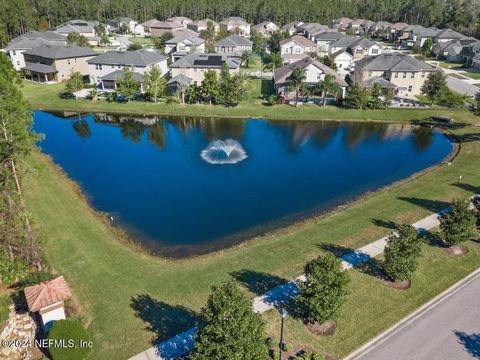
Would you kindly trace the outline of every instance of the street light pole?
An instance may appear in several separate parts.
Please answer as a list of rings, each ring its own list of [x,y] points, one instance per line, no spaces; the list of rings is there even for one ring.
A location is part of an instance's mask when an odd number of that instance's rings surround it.
[[[282,360],[282,354],[283,342],[284,324],[284,319],[287,315],[288,314],[286,310],[283,308],[279,310],[279,311],[281,318],[281,330],[280,334],[279,351],[279,360]]]

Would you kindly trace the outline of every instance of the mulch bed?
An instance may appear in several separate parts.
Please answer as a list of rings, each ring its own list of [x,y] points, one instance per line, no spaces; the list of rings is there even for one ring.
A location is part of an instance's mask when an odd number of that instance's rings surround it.
[[[406,290],[410,288],[411,286],[411,281],[409,280],[399,280],[391,281],[386,279],[382,279],[382,282],[387,286],[395,289]]]
[[[464,246],[460,245],[456,245],[458,246],[453,246],[441,249],[448,254],[456,256],[462,256],[468,253],[468,249]]]
[[[304,321],[305,325],[309,331],[315,335],[322,336],[330,336],[334,334],[336,330],[337,325],[335,321],[329,321],[325,323],[321,324],[316,323],[312,323],[308,321]]]

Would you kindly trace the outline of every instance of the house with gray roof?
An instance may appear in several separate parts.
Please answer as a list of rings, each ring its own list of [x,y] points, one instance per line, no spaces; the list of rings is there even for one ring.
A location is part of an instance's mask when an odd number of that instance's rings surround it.
[[[253,42],[247,38],[234,34],[227,37],[216,42],[214,45],[215,52],[229,55],[230,56],[239,57],[246,51],[252,51],[253,47]]]
[[[88,71],[91,83],[100,84],[102,78],[107,75],[112,73],[118,70],[122,70],[126,67],[131,68],[134,72],[142,75],[154,67],[158,68],[164,76],[168,73],[168,67],[167,63],[168,57],[158,52],[145,50],[138,50],[136,51],[108,51],[88,60]]]
[[[336,74],[336,72],[327,66],[309,57],[307,57],[296,62],[285,65],[280,68],[274,69],[273,74],[274,85],[276,93],[279,95],[287,97],[292,97],[293,95],[291,88],[292,82],[290,77],[295,68],[300,68],[305,70],[305,78],[304,83],[308,86],[314,87],[318,85],[318,83],[324,79],[326,75],[331,75],[335,77],[336,81],[342,90],[342,98],[345,94],[345,90],[348,84],[343,79]]]
[[[19,70],[26,65],[23,53],[36,47],[45,44],[62,45],[66,45],[66,37],[51,31],[44,32],[34,31],[30,31],[11,40],[5,49],[7,54],[10,58],[15,69]]]
[[[211,23],[213,27],[215,33],[218,33],[220,29],[220,25],[216,22],[210,19],[207,18],[203,20],[195,20],[187,24],[187,29],[193,30],[194,31],[198,33],[200,33],[200,31],[207,30],[208,24]]]
[[[402,96],[413,97],[421,93],[421,88],[429,74],[437,69],[404,53],[389,53],[375,56],[368,56],[356,62],[354,72],[352,76],[352,80],[363,84],[367,83],[369,79],[376,77],[381,77],[387,80],[396,86],[398,94]]]
[[[439,42],[435,43],[432,47],[432,55],[438,59],[446,60],[448,62],[468,62],[468,54],[470,49],[474,43],[480,43],[477,39],[473,38],[465,38],[458,40],[453,40],[446,42]]]
[[[353,57],[354,60],[362,59],[363,57],[368,56],[377,55],[382,53],[382,47],[378,44],[362,37],[348,35],[340,38],[336,41],[329,44],[329,54],[335,53],[343,49],[347,50]]]
[[[454,40],[459,40],[465,38],[466,38],[466,36],[456,31],[449,29],[442,29],[434,36],[433,41],[434,43],[441,42],[446,42]]]
[[[53,82],[60,82],[68,79],[73,72],[79,72],[83,75],[88,75],[88,61],[99,54],[91,49],[72,45],[62,45],[42,44],[30,50],[26,50],[23,54],[25,59],[25,65],[22,69],[28,78],[32,80],[46,83]]]
[[[173,17],[168,18],[164,21],[179,23],[183,25],[185,29],[186,27],[187,29],[188,24],[192,22],[192,19],[189,18],[184,16],[175,16]]]
[[[298,26],[302,25],[304,23],[301,21],[292,21],[294,22],[290,22],[280,27],[283,32],[289,32],[287,33],[291,36],[298,32]]]
[[[423,45],[427,39],[431,39],[433,43],[434,37],[438,34],[440,30],[434,27],[425,28],[425,27],[418,25],[411,25],[406,28],[402,31],[408,31],[408,37],[401,42],[406,46],[410,47],[417,46],[423,46]]]
[[[384,21],[377,21],[379,22],[375,22],[370,26],[369,31],[370,34],[375,37],[386,37],[388,34],[387,29],[392,25],[390,22]]]
[[[220,22],[220,29],[230,33],[234,33],[243,36],[249,36],[251,32],[251,28],[249,23],[244,19],[240,17],[236,16],[226,17],[223,21]]]
[[[113,31],[121,33],[122,29],[126,29],[128,33],[136,35],[145,35],[145,29],[143,25],[138,23],[139,22],[129,17],[119,17],[110,21],[109,28]]]
[[[215,71],[219,76],[222,66],[226,66],[230,73],[238,73],[240,68],[240,60],[233,58],[231,58],[224,54],[212,54],[192,53],[181,58],[170,65],[170,77],[174,78],[179,75],[185,76],[191,79],[199,85],[200,85],[204,78],[204,73],[210,70]]]
[[[324,31],[320,33],[315,35],[311,40],[315,42],[317,46],[317,53],[321,56],[329,54],[330,44],[333,43],[346,36],[344,32],[338,32],[338,30],[333,31]]]
[[[178,35],[171,39],[165,42],[165,52],[171,56],[173,61],[175,61],[184,56],[190,53],[197,52],[205,53],[205,40],[196,36],[189,36],[185,34],[186,36],[182,35]]]
[[[186,28],[181,24],[176,22],[164,21],[158,21],[150,24],[150,30],[151,36],[161,36],[166,33],[172,33],[174,36],[177,31],[183,30]]]
[[[307,57],[316,53],[317,49],[316,43],[312,41],[301,35],[295,35],[290,38],[285,39],[280,42],[280,53],[284,63],[292,63]]]

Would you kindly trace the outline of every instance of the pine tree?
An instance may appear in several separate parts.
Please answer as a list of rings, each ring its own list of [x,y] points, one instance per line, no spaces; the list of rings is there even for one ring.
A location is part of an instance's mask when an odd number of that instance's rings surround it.
[[[365,87],[358,83],[354,83],[349,86],[345,100],[345,106],[349,108],[359,109],[363,109],[367,106],[369,99],[369,93]]]
[[[198,328],[194,351],[191,356],[191,360],[268,360],[268,350],[265,343],[265,324],[259,315],[254,313],[251,303],[234,282],[230,281],[217,286],[213,286],[206,307],[202,309],[201,317],[202,321]]]

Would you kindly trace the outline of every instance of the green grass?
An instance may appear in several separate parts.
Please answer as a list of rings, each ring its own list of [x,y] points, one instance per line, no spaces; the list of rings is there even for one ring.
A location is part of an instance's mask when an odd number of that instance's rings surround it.
[[[464,66],[464,64],[462,63],[454,63],[444,62],[440,61],[439,64],[440,67],[448,69],[457,68],[463,68]]]
[[[193,325],[195,315],[205,303],[211,284],[231,277],[234,272],[243,272],[242,280],[248,285],[256,286],[258,280],[275,276],[288,280],[301,273],[305,262],[319,254],[319,244],[332,243],[351,248],[357,248],[387,234],[389,230],[381,226],[382,221],[413,222],[436,210],[443,208],[455,197],[467,197],[480,188],[480,168],[477,163],[480,153],[480,142],[472,141],[463,143],[461,151],[451,166],[443,166],[388,190],[368,195],[348,207],[311,221],[247,241],[233,248],[194,258],[174,261],[142,255],[118,239],[116,234],[81,198],[76,187],[50,163],[47,157],[36,152],[27,161],[29,172],[24,182],[27,205],[35,221],[35,229],[40,235],[47,262],[57,271],[65,276],[81,306],[82,316],[96,340],[92,358],[125,358],[148,348],[152,341],[167,338]],[[417,305],[434,295],[448,283],[460,278],[467,272],[447,266],[440,272],[449,278],[437,285],[431,284],[410,301],[398,301],[386,290],[382,290],[395,305],[401,307],[384,318],[369,316],[371,323],[364,334],[344,345],[337,342],[331,343],[328,351],[341,354],[401,317]],[[376,293],[363,292],[365,304],[359,302],[358,317],[366,305],[380,299],[371,295]],[[359,279],[359,290],[363,286],[375,286],[360,275],[352,275]],[[454,185],[460,173],[466,186],[461,187]],[[479,129],[465,128],[458,133],[479,133]],[[457,111],[455,118],[461,122],[463,113]],[[472,115],[468,121],[479,123]],[[389,112],[384,112],[382,117],[388,119]],[[277,328],[273,321],[268,327]],[[474,265],[466,261],[466,267]],[[466,140],[472,138],[464,134]],[[255,293],[247,291],[251,297]]]
[[[452,76],[453,77],[461,80],[465,80],[467,79],[466,76],[464,76],[460,74],[455,73],[452,73],[448,74],[448,76]]]
[[[9,293],[0,293],[0,333],[3,328],[4,322],[8,319],[9,315],[9,309],[8,307],[12,302],[11,298]]]
[[[351,278],[350,288],[351,292],[337,322],[337,330],[334,336],[316,336],[308,331],[301,320],[288,316],[285,325],[285,342],[294,344],[295,348],[305,348],[340,357],[345,356],[375,336],[384,331],[435,296],[466,276],[480,266],[480,247],[473,245],[469,245],[470,252],[465,257],[457,257],[446,254],[440,248],[424,244],[422,251],[422,256],[419,267],[412,280],[412,287],[406,291],[393,289],[383,285],[379,278],[357,269],[349,271]],[[268,332],[278,339],[279,323],[279,315],[273,310],[264,315],[268,325]]]
[[[135,37],[131,36],[133,37],[129,37],[129,41],[130,41],[133,43],[139,44],[143,46],[144,47],[152,47],[155,45],[150,37]]]
[[[469,78],[477,80],[480,79],[480,72],[466,72],[461,74],[464,75],[468,77]]]
[[[87,100],[60,99],[58,94],[65,89],[63,84],[45,85],[25,81],[23,90],[25,97],[32,105],[34,109],[45,110],[59,110],[93,112],[115,112],[135,114],[154,114],[165,115],[239,117],[244,118],[250,117],[261,118],[290,119],[305,119],[318,120],[322,119],[341,120],[358,120],[407,122],[428,117],[435,114],[437,115],[458,118],[470,123],[476,120],[475,116],[466,110],[452,109],[419,109],[399,108],[383,110],[350,110],[336,107],[304,106],[297,108],[288,105],[266,106],[254,100],[262,97],[262,92],[267,93],[266,86],[260,86],[261,79],[254,79],[248,100],[233,108],[227,108],[220,106],[198,105],[185,105],[158,103],[132,102],[126,104],[110,103],[103,101],[92,102]]]

